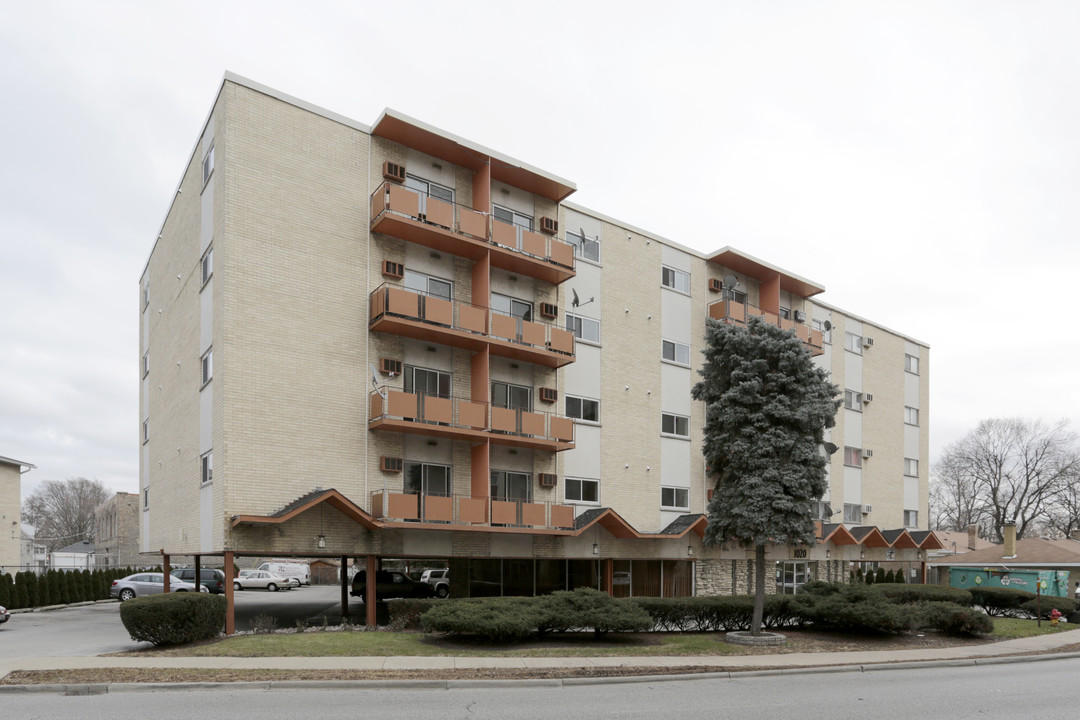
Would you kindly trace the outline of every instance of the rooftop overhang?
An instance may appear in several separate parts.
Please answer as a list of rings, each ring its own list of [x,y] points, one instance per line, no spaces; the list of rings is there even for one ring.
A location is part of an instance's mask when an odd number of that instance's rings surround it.
[[[647,536],[640,533],[613,510],[608,508],[602,513],[582,527],[578,528],[574,534],[579,536],[592,526],[598,524],[614,537],[622,539],[639,539]],[[655,535],[651,535],[648,537],[661,537]]]
[[[845,526],[840,524],[829,526],[827,525],[823,527],[822,536],[819,540],[819,544],[830,543],[836,546],[849,545],[857,545],[859,542]]]
[[[945,549],[945,545],[934,531],[923,531],[919,532],[910,533],[920,549],[925,550],[940,550]]]
[[[905,529],[899,529],[901,530],[882,531],[882,533],[893,549],[920,549],[919,545]]]
[[[891,545],[878,528],[874,526],[862,526],[851,529],[851,533],[857,540],[860,545],[871,548],[887,548]]]
[[[574,183],[458,137],[388,108],[380,116],[372,127],[372,135],[384,138],[454,164],[477,171],[490,161],[492,179],[497,180],[556,202],[560,202],[577,190]]]
[[[301,504],[289,508],[287,512],[277,513],[269,515],[237,515],[232,518],[232,527],[237,527],[241,525],[266,525],[281,524],[293,519],[303,513],[324,503],[334,508],[350,519],[367,529],[379,529],[385,524],[376,519],[336,490],[329,490],[307,500]]]
[[[764,261],[730,247],[725,247],[708,257],[708,261],[715,263],[762,282],[771,280],[779,276],[780,289],[802,297],[807,298],[825,291],[825,287],[782,269]]]
[[[0,456],[0,464],[18,466],[20,470],[20,474],[36,468],[36,466],[30,463],[2,456]],[[26,470],[21,469],[26,467]]]

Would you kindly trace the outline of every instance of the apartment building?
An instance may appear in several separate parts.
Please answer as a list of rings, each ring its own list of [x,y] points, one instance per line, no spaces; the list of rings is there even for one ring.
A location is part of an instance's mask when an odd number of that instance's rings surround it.
[[[779,591],[790,591],[810,577],[840,578],[854,562],[903,562],[915,570],[934,538],[926,529],[929,349],[924,343],[821,301],[824,286],[732,246],[704,254],[571,202],[573,182],[391,110],[366,125],[228,73],[196,143],[140,280],[141,550],[167,554],[365,558],[369,568],[386,559],[447,562],[454,596],[529,594],[588,584],[622,596],[746,592],[752,579],[752,552],[701,545],[710,483],[700,450],[705,407],[691,399],[707,318],[740,324],[755,313],[794,331],[845,391],[845,406],[831,435],[830,491],[819,504],[820,542],[811,547],[771,547]]]
[[[0,456],[0,574],[7,572],[13,574],[23,569],[21,552],[22,540],[21,511],[21,475],[36,467],[30,463],[6,457]]]

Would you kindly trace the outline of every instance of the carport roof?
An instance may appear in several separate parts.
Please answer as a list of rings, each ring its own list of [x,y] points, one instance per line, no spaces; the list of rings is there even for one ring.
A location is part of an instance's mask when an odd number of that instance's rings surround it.
[[[384,525],[339,492],[332,488],[327,490],[316,489],[296,499],[270,515],[238,515],[232,517],[232,526],[236,527],[243,524],[281,524],[323,503],[329,504],[347,517],[369,529],[380,528]]]

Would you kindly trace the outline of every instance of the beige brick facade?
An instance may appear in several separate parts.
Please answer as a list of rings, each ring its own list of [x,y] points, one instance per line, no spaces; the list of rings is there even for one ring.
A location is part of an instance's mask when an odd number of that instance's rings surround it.
[[[912,452],[903,412],[914,391],[927,421],[928,348],[911,339],[858,320],[876,344],[857,359],[844,357],[845,314],[790,289],[819,287],[774,267],[729,251],[736,270],[664,238],[565,201],[574,185],[537,169],[388,111],[371,128],[233,76],[227,75],[140,280],[140,356],[149,358],[139,404],[149,437],[141,447],[141,548],[185,555],[234,551],[265,555],[552,559],[695,563],[697,592],[744,592],[752,565],[744,548],[704,548],[690,516],[704,512],[710,486],[700,449],[705,407],[688,399],[700,362],[709,307],[722,297],[709,285],[734,272],[748,303],[833,322],[832,341],[819,360],[840,382],[857,369],[859,387],[875,396],[858,419],[860,443],[875,450],[856,479],[844,468],[842,451],[831,459],[831,502],[840,509],[847,494],[875,507],[866,521],[884,528],[902,528],[905,510],[916,510],[925,524],[927,423],[918,428],[918,508],[907,507],[903,461]],[[532,399],[520,417],[566,413],[565,395],[599,400],[600,422],[580,423],[572,450],[534,431],[514,433],[389,414],[389,397],[405,396],[406,377],[378,371],[383,358],[449,375],[453,405],[488,399],[493,381],[527,388]],[[576,275],[526,252],[438,225],[437,204],[430,214],[372,213],[374,192],[382,200],[385,162],[406,166],[409,176],[447,188],[462,219],[477,209],[493,231],[495,205],[532,218],[560,218],[557,236],[519,234],[522,243],[566,241],[568,216],[599,238],[599,262],[578,261]],[[576,515],[610,507],[604,521],[571,531],[550,522],[464,521],[468,500],[486,499],[489,478],[486,469],[528,477],[526,504],[552,515],[568,506]],[[384,275],[384,260],[451,287],[454,321],[393,320],[369,305],[379,287],[408,288],[401,278]],[[450,468],[453,521],[417,522],[420,516],[391,516],[391,503],[410,499],[410,465],[421,479],[429,468]],[[460,328],[460,314],[476,306],[494,323],[493,294],[508,295],[530,306],[519,327],[552,334],[547,344]],[[557,368],[555,332],[539,313],[544,304],[558,305],[557,329],[571,312],[599,323],[599,343],[578,342],[576,362]],[[788,547],[770,551],[770,562],[809,562],[811,575],[842,575],[842,548],[826,563],[824,546],[796,558]],[[333,488],[356,509],[327,504],[294,509],[296,499]],[[567,495],[568,469],[600,489],[597,503]],[[660,349],[665,339],[689,346],[689,362],[663,362]],[[661,433],[663,413],[689,418],[689,436]],[[661,268],[668,265],[689,276],[686,289],[661,287]],[[915,345],[924,369],[915,384],[905,375],[904,356]],[[686,505],[661,505],[661,486],[685,490]],[[213,277],[204,284],[199,260],[213,247]],[[213,349],[213,376],[203,383],[201,356]],[[831,437],[842,448],[847,420],[842,411]],[[408,297],[421,308],[438,307],[413,287]],[[405,461],[406,471],[383,471],[383,457]],[[540,388],[558,389],[557,403],[539,402]],[[213,173],[204,179],[203,160],[213,145]],[[540,486],[540,474],[556,474],[556,487]],[[580,310],[571,307],[571,289],[581,296]],[[203,457],[212,457],[212,478],[205,475]],[[679,532],[662,532],[677,519]],[[374,401],[386,414],[371,414]]]

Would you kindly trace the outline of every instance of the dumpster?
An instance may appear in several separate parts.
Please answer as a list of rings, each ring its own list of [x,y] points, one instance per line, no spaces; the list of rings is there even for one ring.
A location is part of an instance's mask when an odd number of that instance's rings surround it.
[[[1058,597],[1070,597],[1069,578],[1069,571],[1037,570],[1013,570],[997,568],[953,567],[950,571],[950,586],[966,589],[977,587],[1002,587],[1022,590],[1036,594],[1036,583],[1046,583],[1040,591],[1042,595]]]

